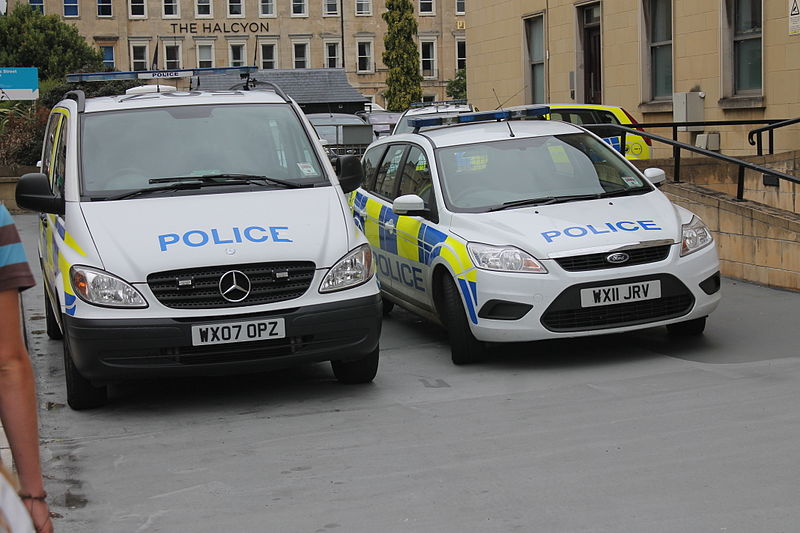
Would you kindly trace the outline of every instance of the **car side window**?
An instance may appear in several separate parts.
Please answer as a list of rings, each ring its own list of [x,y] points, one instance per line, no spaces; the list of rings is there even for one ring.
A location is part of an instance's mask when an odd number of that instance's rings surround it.
[[[596,112],[599,118],[599,122],[601,123],[620,124],[620,122],[614,114],[608,111],[601,110],[597,110]]]
[[[431,207],[433,196],[432,181],[429,163],[424,151],[418,147],[412,146],[410,149],[405,162],[399,188],[399,195],[415,194],[421,197],[425,204],[426,210]]]
[[[376,178],[376,172],[382,156],[385,150],[385,146],[379,146],[367,151],[362,160],[362,164],[365,178],[364,183],[364,189],[368,191],[373,191],[375,186]]]
[[[394,200],[398,175],[400,174],[403,157],[407,147],[406,145],[393,145],[389,147],[378,171],[375,184],[374,191],[377,195],[381,196],[391,201]]]

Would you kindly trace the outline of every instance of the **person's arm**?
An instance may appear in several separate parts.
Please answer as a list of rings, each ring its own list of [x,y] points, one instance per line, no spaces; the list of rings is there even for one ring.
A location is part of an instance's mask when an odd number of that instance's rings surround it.
[[[47,502],[42,498],[45,494],[40,464],[38,424],[34,378],[31,364],[24,344],[20,320],[19,291],[13,290],[0,290],[0,366],[0,417],[16,466],[21,488],[20,493],[33,498],[23,498],[23,502],[30,512],[37,532],[53,532]]]

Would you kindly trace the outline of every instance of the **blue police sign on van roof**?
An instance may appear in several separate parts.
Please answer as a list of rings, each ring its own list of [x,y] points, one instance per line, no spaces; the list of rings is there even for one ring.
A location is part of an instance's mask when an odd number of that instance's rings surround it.
[[[32,67],[2,67],[0,70],[0,100],[34,100],[39,97],[38,80],[38,68]]]

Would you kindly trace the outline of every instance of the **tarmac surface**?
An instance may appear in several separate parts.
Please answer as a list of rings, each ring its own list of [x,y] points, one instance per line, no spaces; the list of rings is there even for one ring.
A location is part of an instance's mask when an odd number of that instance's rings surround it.
[[[792,532],[800,529],[800,321],[800,294],[724,279],[721,307],[710,317],[704,337],[674,340],[661,327],[628,334],[497,347],[485,363],[463,367],[451,365],[445,332],[398,308],[384,322],[380,371],[374,383],[357,387],[337,384],[327,364],[256,375],[125,383],[112,389],[110,406],[77,413],[66,407],[61,344],[45,337],[41,287],[23,293],[27,327],[41,405],[43,464],[57,532],[307,532],[311,533],[478,532]],[[36,215],[17,215],[30,260],[35,264]]]

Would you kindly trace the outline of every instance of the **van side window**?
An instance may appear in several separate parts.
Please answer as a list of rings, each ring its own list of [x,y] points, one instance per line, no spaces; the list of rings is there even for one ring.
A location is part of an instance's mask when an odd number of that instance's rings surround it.
[[[401,169],[402,160],[407,147],[404,145],[392,145],[388,149],[378,172],[374,189],[374,193],[391,201],[395,199],[395,194],[397,179]]]
[[[365,190],[371,191],[374,190],[377,169],[381,158],[385,150],[385,146],[379,146],[368,151],[364,156],[362,163],[365,178],[364,185]]]
[[[55,149],[55,154],[51,184],[54,193],[63,198],[64,196],[64,187],[66,171],[67,145],[68,121],[64,120],[60,129],[57,142]]]
[[[41,172],[51,178],[50,182],[52,188],[52,178],[50,174],[51,166],[51,160],[56,139],[57,128],[62,115],[58,113],[54,113],[49,118],[45,134],[44,143],[44,147],[42,155],[42,161]]]
[[[432,183],[430,168],[427,158],[423,150],[413,145],[410,149],[404,165],[403,172],[400,183],[399,195],[415,194],[421,197],[425,203],[425,208],[430,208],[433,196]]]

